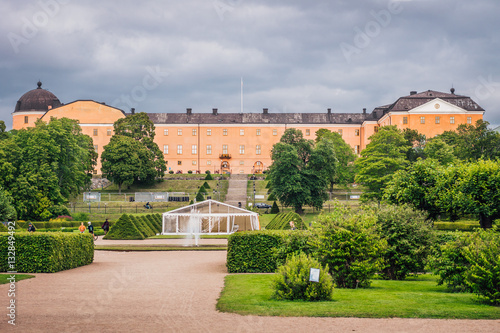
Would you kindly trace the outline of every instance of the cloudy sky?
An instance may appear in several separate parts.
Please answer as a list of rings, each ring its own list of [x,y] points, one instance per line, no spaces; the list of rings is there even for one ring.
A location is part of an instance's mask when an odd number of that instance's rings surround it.
[[[422,91],[429,89],[448,92],[453,84],[457,94],[470,96],[486,110],[485,119],[495,125],[500,125],[500,19],[500,2],[496,0],[441,0],[387,1],[318,0],[312,1],[284,0],[260,0],[154,0],[132,1],[56,0],[16,1],[0,0],[0,10],[3,14],[0,23],[0,118],[11,128],[13,110],[18,99],[27,91],[35,88],[38,79],[65,104],[80,99],[90,99],[112,105],[127,111],[132,107],[145,112],[185,112],[185,108],[193,108],[193,112],[210,112],[213,107],[222,112],[240,112],[240,81],[243,77],[243,112],[261,112],[262,108],[269,108],[270,112],[326,112],[327,107],[336,112],[357,112],[393,102],[413,90]]]

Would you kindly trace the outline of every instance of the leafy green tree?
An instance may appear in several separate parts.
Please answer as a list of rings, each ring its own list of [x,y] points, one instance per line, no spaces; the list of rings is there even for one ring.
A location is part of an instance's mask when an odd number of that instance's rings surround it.
[[[4,121],[0,120],[0,140],[6,139],[9,135],[7,131],[6,133],[6,126]]]
[[[328,265],[336,286],[340,288],[347,288],[368,287],[374,274],[383,268],[383,254],[387,245],[386,241],[380,238],[377,228],[375,215],[370,212],[355,211],[348,207],[338,205],[332,214],[319,217],[320,228],[316,237],[311,243],[319,260],[323,265]]]
[[[103,176],[117,184],[119,192],[120,194],[122,185],[131,185],[137,177],[141,176],[141,155],[140,151],[146,149],[139,142],[130,137],[118,135],[114,135],[111,139],[108,145],[104,146],[104,150],[101,156],[101,161],[102,165],[101,169]]]
[[[304,163],[308,162],[313,149],[314,144],[312,140],[307,140],[303,138],[303,134],[300,130],[293,128],[286,130],[281,138],[280,137],[280,142],[294,146],[296,148],[299,159]]]
[[[379,128],[378,132],[370,137],[371,142],[367,146],[361,153],[361,157],[356,160],[355,165],[357,169],[356,182],[363,184],[368,188],[369,192],[363,193],[362,199],[374,199],[381,200],[384,189],[395,172],[404,168],[408,162],[406,159],[407,143],[401,131],[395,126],[385,126]]]
[[[353,163],[356,159],[356,155],[353,150],[352,147],[345,142],[340,134],[336,132],[332,132],[326,129],[319,129],[316,133],[316,143],[319,143],[322,139],[326,139],[330,140],[333,144],[336,158],[338,162],[335,173],[332,174],[333,182],[335,184],[345,185],[354,181],[354,163]]]
[[[17,215],[16,211],[13,205],[12,204],[12,200],[0,186],[0,221],[6,221],[15,219]]]
[[[406,152],[407,159],[411,162],[415,162],[418,158],[422,158],[424,155],[424,148],[426,144],[426,139],[425,135],[419,133],[417,130],[407,128],[403,130],[403,135],[407,143],[408,148]]]
[[[166,165],[163,154],[156,143],[154,142],[155,132],[155,126],[146,113],[142,112],[127,116],[126,118],[121,118],[114,123],[114,129],[115,135],[117,135],[129,137],[141,143],[145,148],[140,151],[141,155],[140,157],[142,161],[141,166],[141,170],[134,180],[137,181],[147,183],[151,183],[157,178],[161,178],[164,176],[166,169]]]
[[[424,149],[424,154],[426,158],[430,158],[438,161],[442,165],[447,165],[452,163],[456,161],[456,158],[453,152],[453,148],[440,138],[437,137],[430,140],[426,145]]]
[[[497,132],[488,128],[489,123],[482,120],[477,120],[476,125],[466,124],[462,124],[457,127],[457,139],[455,147],[455,153],[457,157],[463,160],[494,159],[500,156],[500,133]]]
[[[381,273],[385,278],[393,280],[403,280],[410,274],[416,274],[424,271],[427,258],[431,253],[433,241],[433,234],[431,222],[426,220],[426,216],[420,211],[415,210],[406,204],[401,206],[384,206],[375,212],[380,230],[380,234],[387,242],[388,246],[383,256],[385,261],[385,266]]]
[[[335,152],[335,148],[333,142],[326,138],[324,138],[319,140],[311,154],[310,161],[309,163],[312,169],[317,170],[321,177],[327,180],[330,186],[330,191],[333,191],[333,186],[338,178],[337,175],[338,165],[338,161]]]
[[[277,205],[276,201],[274,201],[270,212],[272,214],[278,214],[280,212],[279,209],[278,205]]]

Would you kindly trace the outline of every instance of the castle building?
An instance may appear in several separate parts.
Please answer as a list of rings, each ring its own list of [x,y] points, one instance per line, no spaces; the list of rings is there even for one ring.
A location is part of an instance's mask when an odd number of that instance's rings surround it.
[[[213,174],[227,172],[248,174],[262,172],[272,164],[270,153],[273,145],[278,142],[286,129],[295,128],[302,131],[305,139],[315,139],[315,132],[322,128],[338,132],[358,155],[369,142],[369,137],[375,133],[380,126],[395,125],[401,129],[414,129],[428,138],[433,137],[448,130],[454,130],[461,124],[474,124],[477,120],[482,119],[485,111],[468,96],[455,95],[455,91],[452,87],[449,94],[430,90],[419,93],[412,91],[409,95],[398,98],[394,103],[378,107],[368,114],[365,109],[357,113],[334,113],[330,108],[322,113],[271,113],[265,108],[259,113],[222,113],[215,109],[210,113],[196,113],[188,107],[184,113],[147,113],[156,128],[155,141],[163,152],[168,171],[181,172],[193,171],[202,173],[209,169]],[[119,109],[90,100],[78,100],[64,105],[50,92],[41,88],[40,81],[37,88],[26,93],[19,100],[13,113],[13,129],[19,129],[33,126],[37,118],[48,121],[52,117],[65,117],[78,120],[83,132],[93,138],[95,149],[100,155],[113,134],[113,122],[135,112],[133,108],[128,114]],[[100,158],[95,173],[100,173]]]

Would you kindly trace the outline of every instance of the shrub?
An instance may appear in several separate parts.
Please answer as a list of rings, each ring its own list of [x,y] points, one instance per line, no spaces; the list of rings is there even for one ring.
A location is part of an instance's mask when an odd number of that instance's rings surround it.
[[[213,180],[213,178],[210,173],[211,172],[208,172],[205,178],[205,180]]]
[[[293,221],[296,228],[302,230],[307,229],[307,228],[302,219],[297,213],[293,212],[289,212],[287,213],[281,213],[276,215],[269,223],[266,227],[267,230],[287,230],[291,229],[290,221]]]
[[[155,235],[155,232],[149,228],[149,227],[142,217],[143,216],[139,216],[129,215],[129,219],[133,222],[140,232],[146,237],[150,237]]]
[[[270,212],[272,214],[278,214],[279,212],[279,208],[276,202],[277,201],[274,201]]]
[[[273,287],[274,291],[273,298],[280,300],[302,300],[311,301],[332,300],[333,284],[331,276],[328,273],[328,265],[324,267],[316,260],[303,253],[300,254],[291,256],[287,261],[285,265],[279,267],[273,278]],[[319,282],[313,282],[309,281],[310,273],[310,268],[320,268],[320,273]]]
[[[193,203],[195,202],[191,199],[189,203],[189,205],[195,204]]]
[[[451,231],[455,230],[468,231],[473,231],[477,229],[481,228],[478,222],[476,222],[476,224],[465,223],[461,222],[434,222],[434,229],[439,230],[447,230]]]
[[[431,222],[426,221],[426,214],[420,211],[415,210],[407,205],[400,206],[384,206],[380,209],[376,211],[377,223],[380,228],[380,235],[387,241],[388,247],[384,254],[385,266],[381,273],[385,278],[395,280],[403,280],[410,274],[424,271],[425,261],[430,254],[433,241],[433,233]]]
[[[174,174],[174,172],[175,171],[171,170],[170,169],[169,174]]]
[[[319,217],[320,229],[313,243],[315,250],[320,262],[325,265],[329,265],[331,274],[337,287],[346,288],[369,287],[371,277],[383,267],[383,254],[387,245],[386,241],[380,238],[376,224],[376,218],[372,213],[364,212],[355,212],[349,207],[338,205],[334,213]]]
[[[206,189],[211,189],[211,188],[207,182],[206,181],[203,183],[203,187]]]
[[[211,173],[210,170],[206,170],[205,173],[206,174],[210,174]]]
[[[53,233],[36,233],[32,234],[24,233],[16,233],[15,238],[15,246],[16,256],[15,269],[17,272],[30,273],[49,273],[74,268],[92,263],[94,255],[94,246],[92,237],[88,234],[64,233],[55,232]],[[0,234],[0,255],[4,258],[8,258],[9,246],[9,233]],[[7,259],[0,261],[0,271],[4,272],[14,270],[8,264]]]
[[[73,213],[73,220],[76,221],[84,222],[89,220],[89,214],[87,213],[81,212],[77,212],[79,213]]]
[[[192,174],[193,173],[192,170],[188,170],[188,174]]]
[[[469,245],[463,249],[463,254],[470,266],[468,272],[465,276],[465,281],[472,291],[484,299],[488,303],[492,305],[500,305],[500,233],[491,230],[487,231],[481,230],[468,236],[469,240]]]
[[[203,194],[200,192],[202,191],[198,192],[195,198],[197,202],[201,202],[205,200]]]
[[[113,225],[108,232],[104,238],[105,239],[121,239],[119,240],[126,239],[145,239],[145,237],[136,225],[132,221],[127,214],[123,214]]]
[[[314,251],[311,246],[312,236],[311,232],[307,231],[294,231],[292,232],[287,232],[282,238],[280,243],[277,247],[273,249],[273,253],[277,264],[277,266],[284,265],[289,257],[294,255],[298,255],[304,253],[308,255]]]
[[[0,221],[0,232],[8,232],[8,228],[2,223]]]
[[[270,201],[275,201],[276,199],[276,197],[274,193],[272,193],[268,196],[267,200]]]

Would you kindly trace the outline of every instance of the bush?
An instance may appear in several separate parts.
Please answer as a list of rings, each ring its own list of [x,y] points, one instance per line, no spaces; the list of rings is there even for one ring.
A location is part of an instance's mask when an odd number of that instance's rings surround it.
[[[205,173],[206,174],[210,174],[211,173],[210,170],[206,170]]]
[[[8,232],[8,228],[2,223],[0,221],[0,232]]]
[[[477,229],[481,228],[478,221],[476,224],[465,223],[461,222],[434,222],[434,229],[438,230],[455,231],[453,230],[468,231],[473,231]]]
[[[273,249],[273,253],[277,264],[277,266],[284,265],[289,257],[294,255],[298,255],[302,253],[307,254],[307,255],[312,254],[313,250],[311,246],[311,242],[314,236],[308,231],[294,231],[292,232],[287,232],[282,238],[280,243],[277,247]]]
[[[279,267],[273,278],[273,287],[274,291],[273,298],[280,300],[298,300],[315,301],[332,300],[333,287],[332,278],[328,273],[329,269],[327,264],[325,268],[316,260],[303,253],[291,256],[287,261],[285,265]],[[319,282],[313,282],[309,281],[310,273],[310,268],[320,268],[320,273]]]
[[[92,263],[94,256],[94,245],[92,237],[88,234],[64,233],[56,232],[54,233],[16,233],[15,238],[15,245],[16,257],[15,270],[20,273],[51,273],[78,267]],[[0,255],[4,258],[8,258],[9,246],[9,233],[0,234]],[[12,270],[8,265],[7,259],[0,261],[0,271],[4,272]]]
[[[207,189],[211,189],[211,188],[207,182],[205,181],[203,184],[203,188]]]
[[[73,217],[72,215],[74,221],[78,221],[82,222],[89,221],[89,214],[87,213],[81,212],[77,212],[79,213],[73,213]]]
[[[194,172],[192,170],[188,170],[188,174],[192,174]]]
[[[170,169],[169,174],[174,174],[174,172],[175,171],[171,170]]]
[[[277,201],[274,201],[270,212],[272,214],[278,214],[279,212],[279,208],[276,202]]]
[[[213,180],[213,178],[210,173],[211,172],[208,172],[205,178],[205,180]]]
[[[402,280],[412,273],[424,272],[427,257],[431,254],[433,239],[433,233],[431,222],[426,221],[426,213],[414,209],[407,205],[400,206],[385,206],[376,211],[377,220],[382,238],[386,240],[388,244],[387,250],[384,252],[385,268],[381,271],[384,278],[395,280]]]
[[[104,238],[105,239],[127,240],[132,239],[139,239],[141,240],[146,238],[145,236],[133,222],[127,214],[123,214],[113,225],[108,232]]]
[[[269,223],[266,227],[267,230],[291,230],[290,221],[293,221],[296,228],[300,230],[308,229],[307,228],[301,217],[297,213],[293,212],[286,213],[281,213],[276,215]]]
[[[272,193],[268,196],[267,200],[270,201],[275,201],[276,199],[276,197],[274,193]]]
[[[200,192],[202,191],[198,192],[195,198],[197,202],[201,202],[205,200],[203,194]]]
[[[133,222],[140,232],[146,237],[150,237],[155,235],[155,232],[151,229],[149,227],[142,217],[143,216],[139,216],[129,215],[129,219]]]
[[[356,212],[348,207],[338,205],[334,213],[319,217],[320,229],[317,236],[313,242],[314,248],[321,263],[330,267],[330,272],[337,287],[346,288],[369,287],[372,276],[383,268],[383,254],[387,245],[386,241],[380,238],[376,224],[376,218],[373,213],[363,212]]]

